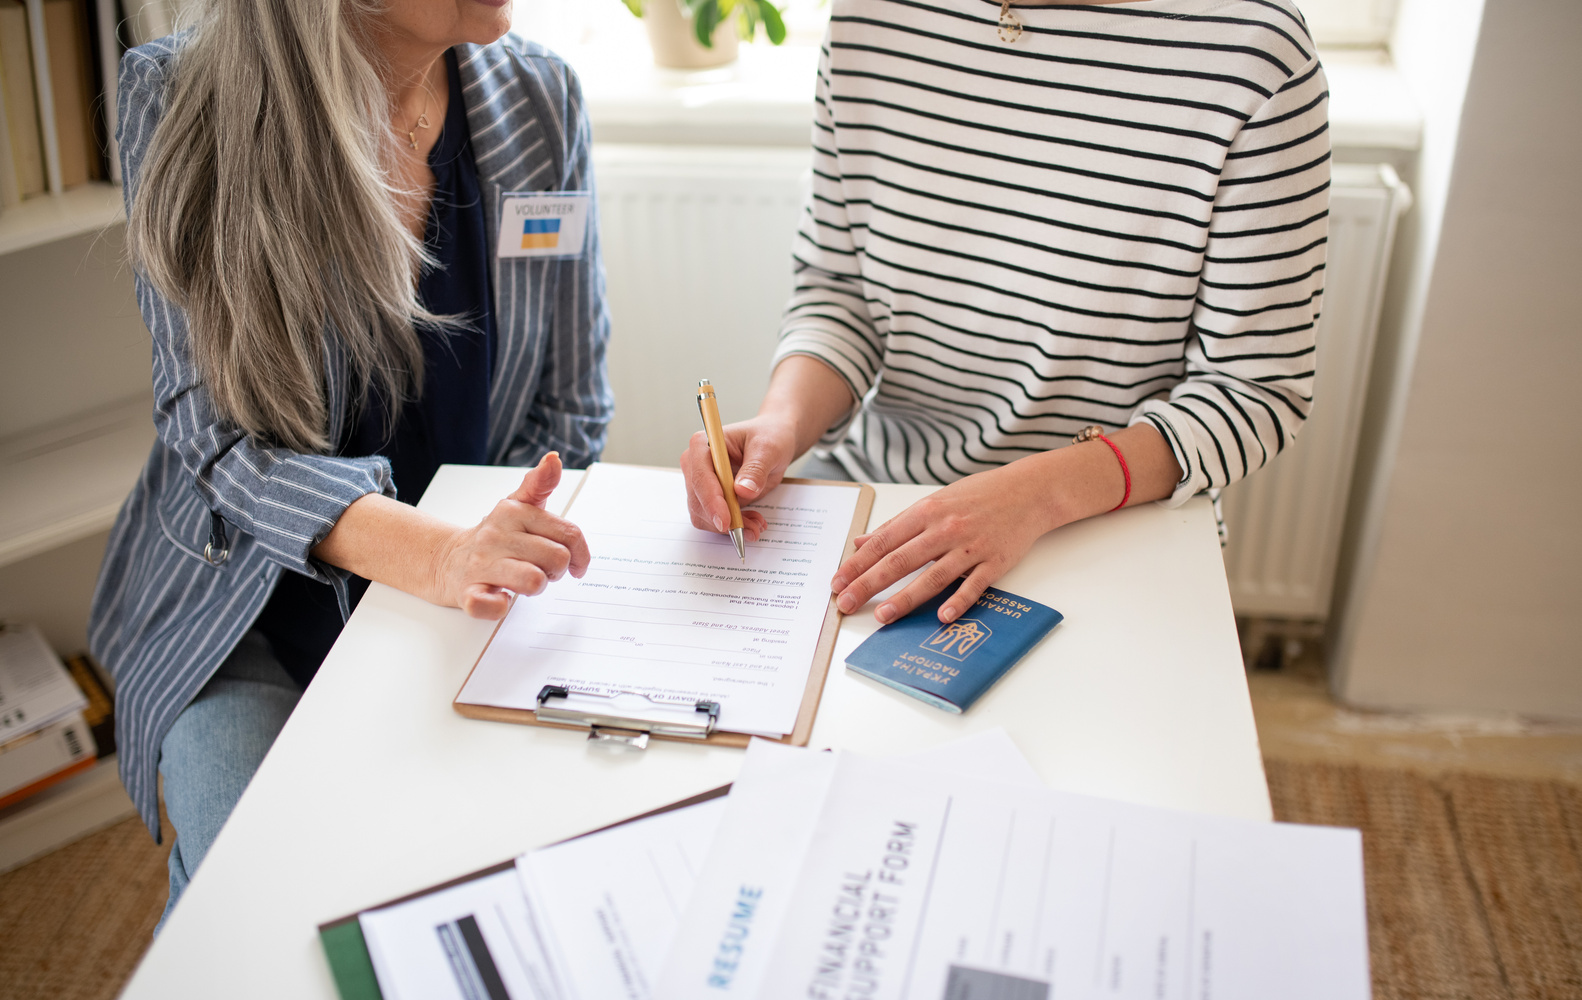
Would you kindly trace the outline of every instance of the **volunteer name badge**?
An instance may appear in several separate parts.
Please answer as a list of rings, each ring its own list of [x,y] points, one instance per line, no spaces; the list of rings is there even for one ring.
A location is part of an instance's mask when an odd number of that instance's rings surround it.
[[[581,256],[585,247],[591,196],[586,192],[552,192],[548,193],[506,193],[502,199],[502,215],[497,252],[499,258],[552,258]]]

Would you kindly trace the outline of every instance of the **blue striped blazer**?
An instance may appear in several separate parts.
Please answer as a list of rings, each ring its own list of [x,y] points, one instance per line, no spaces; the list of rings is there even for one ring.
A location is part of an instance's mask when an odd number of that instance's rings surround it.
[[[349,504],[370,491],[395,496],[387,460],[298,453],[258,443],[218,418],[191,358],[182,312],[138,276],[137,301],[153,340],[154,420],[158,434],[144,471],[117,518],[94,595],[90,626],[90,648],[116,679],[118,747],[122,780],[146,824],[158,840],[157,767],[163,736],[256,619],[283,572],[299,572],[334,586],[346,610],[346,574],[308,556]],[[488,456],[496,464],[528,464],[557,449],[568,467],[583,467],[600,455],[613,405],[605,368],[608,322],[596,227],[590,224],[587,250],[580,259],[495,258],[492,279],[498,340],[490,393]],[[502,192],[592,189],[589,129],[575,75],[562,60],[540,47],[509,35],[495,44],[457,49],[463,96],[483,193],[491,249],[497,244]],[[172,36],[128,51],[121,64],[118,134],[128,206],[161,111],[164,86],[181,39]],[[325,368],[331,440],[339,440],[348,405],[347,371],[331,354]],[[225,519],[230,554],[217,566],[205,558],[213,511]]]

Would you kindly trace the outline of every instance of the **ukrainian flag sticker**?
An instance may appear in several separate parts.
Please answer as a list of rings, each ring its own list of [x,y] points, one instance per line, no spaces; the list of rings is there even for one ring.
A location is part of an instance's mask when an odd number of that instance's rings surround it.
[[[529,218],[524,220],[521,243],[521,249],[540,249],[557,248],[561,223],[560,218]]]
[[[502,215],[497,253],[499,257],[580,257],[585,247],[592,196],[586,192],[551,192],[547,193],[506,193],[502,199]]]

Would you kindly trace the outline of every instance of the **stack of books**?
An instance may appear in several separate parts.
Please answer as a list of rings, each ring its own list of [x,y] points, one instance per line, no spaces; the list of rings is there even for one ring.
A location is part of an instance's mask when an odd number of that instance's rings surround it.
[[[99,674],[84,657],[74,659],[69,671],[34,626],[0,628],[0,809],[22,801],[55,784],[92,767],[99,754],[113,752],[113,707]]]
[[[98,16],[101,5],[113,14],[115,0],[0,0],[0,210],[45,193],[57,193],[97,180],[114,180],[110,154],[112,125],[107,115],[114,99],[114,71],[120,55],[118,39],[101,29],[115,20]]]

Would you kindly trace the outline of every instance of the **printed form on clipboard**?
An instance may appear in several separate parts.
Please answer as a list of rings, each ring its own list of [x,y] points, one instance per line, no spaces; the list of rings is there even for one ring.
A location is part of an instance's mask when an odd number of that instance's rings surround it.
[[[457,712],[475,718],[587,728],[591,737],[616,737],[642,746],[649,735],[745,745],[751,735],[805,746],[831,657],[839,618],[828,583],[866,525],[874,497],[871,486],[790,479],[750,507],[764,513],[769,526],[741,563],[729,537],[692,527],[680,471],[596,463],[586,474],[563,515],[582,528],[592,559],[584,578],[558,580],[538,596],[518,598],[498,627],[454,701]]]

